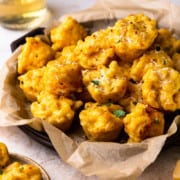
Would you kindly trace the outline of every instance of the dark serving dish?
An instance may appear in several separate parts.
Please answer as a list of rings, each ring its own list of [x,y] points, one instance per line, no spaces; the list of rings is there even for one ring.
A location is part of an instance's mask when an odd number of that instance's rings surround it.
[[[53,146],[48,136],[45,132],[40,132],[34,129],[27,125],[22,125],[24,126],[19,126],[20,129],[35,140],[44,145],[48,147],[53,148]],[[39,28],[37,28],[27,33],[21,37],[14,41],[10,44],[11,50],[13,52],[21,45],[25,43],[25,38],[27,37],[31,37],[36,35],[40,35],[44,34],[44,29],[46,28],[41,27]],[[178,127],[178,131],[175,134],[168,138],[164,146],[164,148],[166,148],[170,146],[180,146],[180,127]],[[167,113],[165,114],[166,124],[165,130],[167,130],[167,129],[171,123],[175,116],[180,115],[180,110],[178,110],[172,113]]]

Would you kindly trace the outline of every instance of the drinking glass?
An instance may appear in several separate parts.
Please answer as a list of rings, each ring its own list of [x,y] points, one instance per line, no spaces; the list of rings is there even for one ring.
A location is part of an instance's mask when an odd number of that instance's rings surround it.
[[[34,28],[38,26],[47,20],[49,16],[49,14],[46,3],[46,0],[0,0],[0,24],[5,27],[7,28],[14,29],[25,29]]]

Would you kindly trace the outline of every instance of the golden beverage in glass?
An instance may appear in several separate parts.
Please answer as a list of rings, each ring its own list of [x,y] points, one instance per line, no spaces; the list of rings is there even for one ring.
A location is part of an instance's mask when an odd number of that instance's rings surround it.
[[[0,23],[5,27],[13,29],[22,29],[33,28],[39,25],[44,21],[45,21],[47,13],[46,2],[45,0],[0,0]]]

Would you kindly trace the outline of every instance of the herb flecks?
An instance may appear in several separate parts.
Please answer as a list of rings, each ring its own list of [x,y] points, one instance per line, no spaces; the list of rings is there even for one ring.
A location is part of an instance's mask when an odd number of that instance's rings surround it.
[[[92,80],[91,82],[94,84],[98,86],[100,82],[98,81],[100,80]]]
[[[113,111],[113,114],[117,117],[122,117],[126,115],[126,112],[123,110],[117,110]]]
[[[167,63],[166,59],[163,59],[163,65],[166,65]]]
[[[154,124],[159,124],[160,122],[158,118],[156,117],[154,121],[156,123]]]

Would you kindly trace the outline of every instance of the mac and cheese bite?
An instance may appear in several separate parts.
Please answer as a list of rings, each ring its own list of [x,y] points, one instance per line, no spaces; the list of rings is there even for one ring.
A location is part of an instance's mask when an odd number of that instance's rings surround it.
[[[21,180],[42,180],[42,177],[41,172],[39,168],[33,165],[29,164],[22,164],[19,162],[14,162],[12,163],[3,169],[3,173],[4,174],[0,175],[0,180],[18,180],[16,179]]]
[[[4,143],[0,142],[0,180],[37,180],[42,180],[42,176],[41,171],[39,168],[34,165],[28,164],[29,163],[24,163],[20,162],[17,160],[12,159],[11,154],[9,154],[7,146]]]
[[[142,79],[142,78],[148,69],[151,69],[155,67],[173,67],[174,64],[172,60],[167,54],[165,51],[161,50],[157,51],[158,50],[151,50],[153,51],[148,51],[145,53],[139,58],[133,61],[133,64],[130,71],[130,78],[137,82],[141,81]]]
[[[154,42],[153,47],[154,48],[158,50],[161,49],[167,52],[167,54],[171,57],[172,57],[174,53],[180,52],[180,40],[172,34],[173,33],[168,30],[168,29],[162,28],[158,30],[158,35]]]
[[[108,37],[111,39],[112,46],[115,50],[116,55],[122,60],[131,62],[135,59],[139,57],[151,46],[158,34],[158,30],[156,26],[156,21],[151,19],[143,14],[139,14],[137,15],[130,15],[117,21],[113,27],[112,30],[113,31],[112,36]]]
[[[18,78],[18,79],[20,82],[20,88],[23,90],[24,94],[28,100],[33,101],[37,100],[37,97],[42,90],[43,88],[42,78],[44,73],[45,67],[41,67],[43,68],[39,68],[30,70],[24,74],[20,75]]]
[[[34,117],[40,118],[44,120],[45,120],[51,124],[64,131],[68,130],[71,126],[75,113],[82,105],[82,101],[78,100],[79,101],[74,101],[63,96],[59,96],[52,94],[49,93],[45,91],[42,91],[38,97],[36,101],[31,104],[31,111]]]
[[[124,72],[123,68],[120,67],[116,61],[112,61],[109,66],[108,68],[104,66],[98,66],[100,67],[96,70],[85,70],[83,73],[83,82],[86,87],[94,100],[99,103],[105,103],[111,101],[116,102],[122,97],[123,97],[126,91],[127,85],[127,78],[123,72]]]
[[[125,114],[125,113],[120,105],[117,105],[109,103],[102,105],[97,103],[89,102],[85,104],[85,109],[80,112],[79,117],[80,119],[80,123],[88,139],[95,141],[112,141],[116,139],[120,133],[123,126],[123,122],[122,118]]]
[[[161,135],[164,133],[164,125],[165,121],[164,120],[164,116],[162,112],[158,111],[155,109],[150,107],[150,106],[140,103],[139,103],[132,109],[131,113],[127,114],[125,118],[123,119],[125,132],[128,134],[129,138],[128,142],[139,142],[147,138],[156,136]]]
[[[180,73],[172,68],[168,67],[163,67],[165,68],[160,68],[150,69],[147,71],[143,77],[142,89],[142,93],[143,101],[153,107],[159,109],[167,111],[174,111],[178,109],[180,109]]]
[[[91,35],[86,37],[84,41],[80,41],[77,43],[76,50],[80,64],[84,69],[96,69],[99,67],[97,66],[103,65],[107,66],[113,59],[115,57],[115,53],[113,48],[110,43],[108,38],[111,31],[110,32],[108,28],[107,30],[100,30],[96,32],[95,32]]]
[[[21,74],[22,74],[30,70],[42,67],[50,60],[52,60],[54,57],[54,52],[50,46],[42,40],[41,39],[40,37],[28,37],[26,38],[26,42],[22,47],[22,51],[18,57],[18,73]]]
[[[78,40],[84,39],[84,38],[87,34],[87,33],[84,27],[79,24],[76,20],[69,16],[70,17],[65,18],[63,22],[58,26],[51,29],[50,34],[50,38],[53,44],[52,43],[52,48],[57,51],[57,50],[61,50],[65,47],[70,45],[74,45],[76,44]]]
[[[71,93],[76,92],[81,92],[82,90],[82,79],[81,68],[79,64],[62,64],[57,60],[53,60],[55,61],[50,61],[47,65],[44,71],[44,74],[42,79],[44,86],[44,90],[48,91],[49,93],[57,95],[70,96]]]

